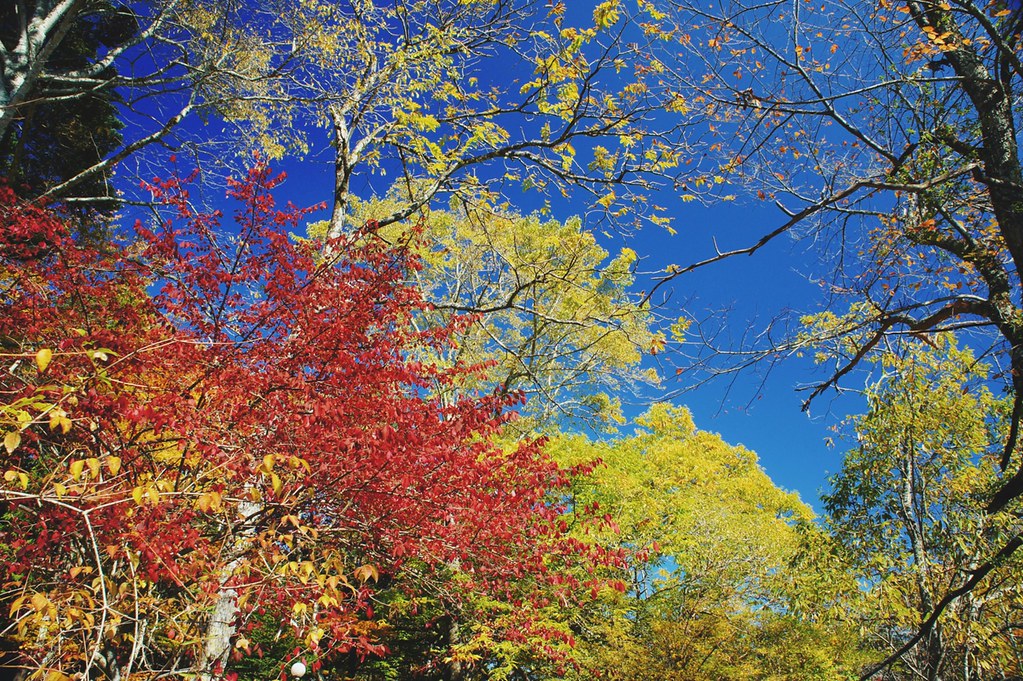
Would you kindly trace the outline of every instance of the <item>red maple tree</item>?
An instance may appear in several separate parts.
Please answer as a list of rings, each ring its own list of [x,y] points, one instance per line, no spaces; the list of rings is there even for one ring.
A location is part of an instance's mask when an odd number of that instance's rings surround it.
[[[316,660],[337,652],[383,654],[373,619],[373,591],[414,561],[418,573],[458,568],[460,591],[505,594],[522,574],[542,583],[556,566],[592,550],[567,539],[550,492],[566,484],[566,475],[532,442],[504,449],[491,443],[514,404],[448,389],[479,367],[440,367],[428,360],[436,348],[456,342],[461,319],[444,328],[417,329],[412,318],[426,305],[405,279],[418,265],[408,249],[373,238],[373,225],[329,244],[325,252],[287,237],[307,211],[276,208],[270,192],[283,180],[259,163],[228,192],[238,203],[233,229],[223,230],[219,213],[203,214],[191,209],[186,182],[175,178],[149,186],[172,216],[153,228],[137,224],[130,241],[117,248],[76,243],[63,219],[0,188],[0,348],[8,368],[0,377],[0,430],[6,450],[0,501],[0,633],[12,649],[4,663],[55,680],[100,669],[111,678],[149,672],[217,675],[230,669],[232,651],[256,652],[245,631],[256,612],[282,622]],[[578,581],[559,575],[554,589],[574,590]]]

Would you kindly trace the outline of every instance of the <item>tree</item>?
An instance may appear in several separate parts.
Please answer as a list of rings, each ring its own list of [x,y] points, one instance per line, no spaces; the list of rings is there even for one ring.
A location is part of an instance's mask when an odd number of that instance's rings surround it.
[[[671,173],[678,164],[670,130],[647,134],[660,105],[646,49],[652,37],[645,34],[642,13],[633,20],[616,0],[596,6],[591,21],[577,27],[565,20],[566,6],[556,3],[545,11],[531,2],[369,4],[359,13],[336,9],[327,14],[328,34],[337,38],[316,59],[317,67],[352,75],[323,96],[334,135],[335,189],[330,235],[337,236],[346,226],[352,179],[359,166],[394,168],[403,179],[405,204],[392,216],[380,219],[382,224],[413,215],[438,196],[451,194],[470,199],[509,182],[564,193],[573,186],[586,190],[605,215],[644,214],[658,220],[661,208],[650,206],[641,193],[652,178]],[[499,62],[503,72],[521,75],[509,89],[496,84],[486,68]],[[640,42],[627,42],[626,34]]]
[[[431,210],[423,224],[397,223],[374,234],[392,243],[409,243],[424,265],[414,273],[414,282],[431,306],[416,319],[421,328],[444,326],[459,315],[473,315],[473,322],[437,360],[449,365],[477,365],[487,367],[472,383],[460,383],[459,390],[473,389],[510,395],[519,391],[528,398],[515,429],[553,434],[559,425],[584,425],[603,430],[622,423],[620,397],[657,383],[656,373],[639,367],[642,357],[663,347],[663,335],[654,331],[654,312],[637,303],[638,296],[631,293],[637,254],[626,247],[613,260],[577,217],[561,222],[481,206],[468,211],[454,206],[449,211]],[[350,210],[358,223],[393,214],[403,202],[399,200],[353,201]],[[310,234],[320,239],[329,227],[327,222],[311,225]]]
[[[1019,114],[1016,95],[1023,73],[1017,53],[1020,27],[1019,13],[1001,2],[879,2],[867,9],[855,3],[826,2],[812,7],[790,1],[754,5],[726,1],[713,10],[682,2],[673,2],[675,36],[685,58],[672,61],[675,78],[721,143],[720,170],[785,211],[780,225],[754,245],[718,254],[710,261],[754,252],[783,233],[812,234],[827,246],[825,261],[837,274],[831,285],[831,309],[842,318],[826,334],[857,339],[835,353],[835,374],[812,392],[811,399],[836,383],[873,349],[907,334],[984,329],[1005,357],[1007,386],[1023,401],[1023,360],[1017,303],[1020,291],[1018,268],[1023,218],[1016,196],[1023,181],[1016,132]],[[1022,407],[1017,405],[1004,449],[1005,483],[989,502],[994,511],[1019,494],[1023,475],[1010,466]],[[842,304],[859,303],[846,318]],[[789,346],[769,348],[770,353],[793,349]]]
[[[26,184],[32,196],[46,195],[110,205],[110,191],[95,191],[109,182],[111,168],[119,161],[169,133],[196,106],[193,96],[176,97],[181,84],[202,82],[225,49],[198,67],[175,24],[189,3],[173,0],[168,2],[119,4],[93,0],[19,0],[8,4],[0,14],[0,134],[6,175]],[[119,132],[129,118],[133,123],[131,131]],[[118,67],[124,65],[127,76],[119,74]],[[46,147],[47,140],[61,143]],[[140,53],[148,53],[149,59],[140,58]],[[75,129],[79,121],[86,127]]]
[[[555,439],[551,451],[560,461],[570,463],[597,457],[601,465],[573,486],[572,508],[596,507],[609,521],[601,535],[587,528],[587,540],[619,545],[630,557],[622,578],[629,587],[623,594],[605,590],[599,600],[584,605],[570,621],[580,646],[580,672],[571,678],[654,679],[848,679],[863,661],[857,634],[838,616],[826,613],[825,576],[811,579],[812,570],[800,563],[811,538],[821,532],[811,523],[812,511],[793,494],[777,489],[759,466],[755,455],[744,447],[727,445],[719,436],[697,430],[687,410],[659,404],[638,420],[636,435],[607,443],[589,443],[580,437]],[[844,581],[840,564],[818,562],[818,567],[833,583]]]
[[[70,101],[61,97],[65,93],[59,84],[38,80],[19,108],[19,114],[0,139],[0,172],[24,194],[36,196],[100,162],[122,142],[119,131],[122,126],[113,100],[117,95],[109,89],[86,93]],[[133,24],[108,8],[79,16],[68,27],[63,39],[51,51],[44,64],[46,71],[83,69],[96,59],[100,48],[114,48],[132,37]],[[19,40],[20,15],[29,10],[24,4],[13,3],[0,13],[1,42],[6,50],[14,50]],[[78,188],[78,194],[93,197],[113,197],[108,177],[98,176]],[[117,75],[111,66],[101,77],[110,80]]]
[[[656,115],[662,106],[648,48],[654,39],[645,10],[629,15],[617,0],[599,3],[591,15],[567,15],[565,5],[542,6],[532,0],[459,2],[338,3],[306,0],[219,5],[183,0],[118,5],[38,0],[19,4],[15,16],[20,22],[5,45],[0,136],[24,114],[40,83],[58,82],[62,93],[47,97],[75,101],[94,93],[116,90],[122,99],[121,119],[133,123],[122,147],[88,169],[46,191],[50,196],[67,196],[72,189],[157,140],[167,140],[193,114],[224,121],[245,140],[210,159],[221,162],[242,148],[258,148],[271,157],[323,149],[328,142],[318,137],[324,125],[331,131],[335,180],[330,236],[351,228],[347,209],[357,187],[386,172],[402,179],[404,204],[382,224],[415,215],[437,198],[495,196],[531,188],[559,196],[579,187],[605,219],[664,222],[663,210],[644,196],[651,183],[677,173],[679,131],[660,127]],[[137,20],[138,29],[126,43],[105,51],[84,68],[60,69],[47,62],[74,23],[93,14]],[[516,80],[510,84],[496,82],[493,64]],[[132,75],[124,78],[107,69],[121,66]],[[211,147],[207,144],[187,147],[200,155]]]
[[[959,350],[951,340],[938,336],[934,347],[919,342],[907,345],[905,355],[882,355],[883,376],[868,390],[869,411],[854,421],[858,446],[847,454],[841,472],[832,479],[833,490],[823,497],[832,531],[852,560],[857,580],[869,588],[874,611],[866,624],[885,655],[899,649],[935,609],[941,598],[955,587],[960,575],[974,570],[1011,535],[1012,527],[1000,516],[988,516],[982,507],[987,492],[997,484],[997,465],[1008,406],[994,398],[984,383],[987,371],[968,350]],[[1016,643],[1021,594],[1019,588],[1020,560],[1012,557],[1001,568],[1000,575],[987,577],[972,591],[948,606],[947,615],[925,634],[923,641],[896,664],[902,679],[964,679],[1010,678],[1021,670]]]
[[[1021,25],[1018,4],[964,0],[860,3],[724,2],[713,5],[672,0],[664,29],[672,32],[679,53],[664,60],[678,89],[688,94],[689,110],[721,151],[711,162],[726,185],[743,185],[760,200],[774,202],[782,212],[778,223],[753,244],[716,253],[704,261],[666,273],[661,282],[720,259],[754,253],[783,234],[812,239],[820,248],[822,271],[835,274],[826,282],[827,323],[820,317],[784,342],[747,350],[743,362],[770,361],[808,349],[834,361],[828,378],[812,389],[808,402],[844,380],[871,354],[922,333],[963,335],[991,350],[1000,367],[994,375],[1015,398],[1000,457],[1001,483],[987,498],[988,511],[997,512],[1023,493],[1023,472],[1015,450],[1023,407],[1023,359],[1019,301],[1023,214],[1017,197],[1023,182],[1018,144],[1021,67],[1018,52]],[[1023,543],[1023,536],[1013,535],[972,573],[963,573],[949,597],[965,593]],[[689,183],[689,197],[712,197],[713,185]],[[950,602],[943,597],[932,616]]]
[[[605,431],[622,422],[618,395],[656,380],[653,372],[639,370],[639,361],[646,351],[656,352],[661,336],[650,329],[653,317],[629,292],[636,255],[626,248],[613,261],[576,217],[563,223],[533,215],[526,217],[485,205],[456,203],[447,211],[433,209],[417,224],[403,222],[376,229],[368,238],[406,245],[420,257],[423,267],[410,274],[410,281],[430,304],[413,319],[417,329],[445,328],[460,316],[471,315],[454,342],[425,358],[442,366],[475,366],[481,369],[438,394],[442,400],[456,399],[468,392],[524,395],[523,416],[503,431],[507,443],[555,433],[560,426],[583,426]],[[372,680],[388,673],[404,678],[473,678],[484,673],[495,679],[522,672],[528,667],[571,658],[571,634],[560,611],[568,603],[554,591],[545,593],[546,605],[533,607],[520,596],[509,598],[448,601],[440,594],[411,600],[402,591],[403,585],[395,580],[381,596],[381,612],[393,626],[386,638],[393,655],[377,663],[350,666],[347,673]],[[404,201],[400,189],[397,196],[365,202],[352,200],[349,217],[358,224],[394,214]],[[508,623],[520,622],[527,617],[543,633],[508,642],[495,635]],[[330,227],[329,220],[309,225],[309,235],[320,244]],[[452,669],[430,665],[435,650],[445,650]],[[448,575],[451,590],[459,589],[460,570],[453,566]],[[583,573],[569,573],[558,579],[589,581]],[[525,575],[523,589],[535,588],[530,575]],[[536,655],[537,648],[548,648],[546,655]]]
[[[509,399],[467,394],[446,402],[430,395],[473,368],[432,366],[416,355],[451,342],[452,327],[418,332],[409,323],[422,301],[403,281],[418,264],[408,251],[354,234],[335,244],[336,261],[318,264],[313,248],[291,244],[283,229],[296,227],[303,211],[275,209],[269,193],[281,180],[259,165],[231,193],[240,203],[232,239],[219,238],[219,216],[192,213],[183,181],[174,178],[150,186],[175,216],[145,230],[115,256],[71,241],[66,223],[42,209],[20,203],[5,189],[2,313],[4,353],[14,365],[3,379],[2,425],[7,453],[0,496],[3,634],[19,646],[11,666],[57,679],[99,670],[111,678],[139,673],[197,674],[207,679],[233,667],[235,656],[253,651],[260,625],[275,621],[297,644],[281,665],[300,655],[316,668],[339,655],[382,655],[374,609],[376,589],[401,578],[410,594],[445,582],[437,576],[457,561],[463,597],[504,594],[510,575],[533,575],[543,585],[551,561],[578,562],[576,543],[559,538],[559,505],[545,502],[547,491],[565,484],[566,474],[529,442],[503,448],[490,444],[514,406]],[[571,599],[572,583],[559,588]],[[526,602],[535,593],[518,588]]]

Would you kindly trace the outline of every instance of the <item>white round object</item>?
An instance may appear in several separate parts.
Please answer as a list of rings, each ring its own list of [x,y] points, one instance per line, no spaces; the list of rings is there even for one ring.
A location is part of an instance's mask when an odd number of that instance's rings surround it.
[[[291,665],[290,671],[291,675],[295,677],[300,677],[304,676],[307,670],[306,665],[301,661],[297,661]]]

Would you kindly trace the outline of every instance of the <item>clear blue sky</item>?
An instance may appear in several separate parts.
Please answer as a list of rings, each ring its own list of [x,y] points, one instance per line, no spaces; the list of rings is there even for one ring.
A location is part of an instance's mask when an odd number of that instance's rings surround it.
[[[826,484],[826,475],[840,470],[842,453],[849,443],[836,437],[832,427],[862,405],[857,397],[826,394],[816,399],[807,414],[800,409],[809,392],[796,390],[797,386],[815,385],[828,376],[807,357],[791,357],[769,368],[764,365],[742,372],[733,380],[727,375],[683,393],[676,400],[692,409],[698,428],[720,433],[729,443],[742,444],[758,453],[763,467],[778,486],[796,491],[819,511],[819,493]],[[812,278],[821,274],[815,254],[806,250],[808,245],[783,235],[752,255],[738,256],[680,276],[673,283],[672,296],[666,307],[722,326],[721,342],[741,346],[743,334],[761,332],[779,315],[789,314],[794,324],[800,315],[819,311],[822,291]],[[697,262],[715,254],[715,246],[723,251],[748,246],[787,220],[783,213],[772,205],[753,201],[704,205],[673,203],[677,235],[648,230],[636,236],[633,246],[653,268]],[[692,380],[685,375],[675,380],[672,370],[665,376],[667,388],[682,388]]]

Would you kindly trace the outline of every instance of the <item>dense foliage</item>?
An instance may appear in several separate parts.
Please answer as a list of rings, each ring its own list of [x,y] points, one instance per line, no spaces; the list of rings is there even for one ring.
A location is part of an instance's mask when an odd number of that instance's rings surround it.
[[[854,421],[858,446],[847,454],[842,472],[832,479],[833,490],[823,497],[834,537],[850,560],[851,572],[869,591],[869,606],[863,612],[869,635],[881,649],[898,650],[935,611],[938,603],[957,587],[961,573],[971,573],[1004,544],[1014,530],[1006,515],[990,516],[983,511],[984,498],[999,481],[996,473],[1009,405],[995,399],[984,382],[988,368],[944,338],[935,344],[911,343],[904,355],[887,354],[878,361],[883,364],[883,376],[868,392],[869,410]],[[1016,624],[1022,606],[1019,582],[1020,558],[1007,555],[1002,575],[984,576],[974,589],[948,604],[946,614],[894,668],[907,677],[981,679],[1010,677],[1023,671]]]
[[[299,659],[322,679],[907,679],[982,681],[1019,676],[1023,386],[1023,162],[1020,158],[1023,8],[1018,0],[719,0],[605,0],[587,5],[529,0],[237,0],[13,0],[0,7],[0,430],[0,666],[22,679],[269,678]],[[804,404],[856,380],[864,413],[846,422],[854,443],[824,497],[823,519],[767,478],[752,452],[697,429],[686,409],[662,403],[661,372],[703,379],[806,353],[828,368]],[[679,276],[732,257],[758,253],[788,234],[817,255],[795,265],[823,287],[821,301],[791,302],[790,328],[743,329],[753,346],[724,346],[669,294]],[[680,205],[742,199],[777,206],[777,220],[748,243],[722,243],[703,256],[688,238],[667,268],[648,272],[635,228],[671,230]],[[258,158],[325,160],[324,220],[306,225],[312,211],[275,207],[270,193],[281,183]],[[168,170],[168,149],[205,171],[194,187]],[[653,406],[623,438],[635,397]],[[235,220],[215,209],[226,176]]]
[[[408,323],[422,302],[403,279],[418,266],[406,251],[370,239],[344,245],[336,262],[318,264],[311,249],[292,245],[284,228],[296,226],[302,211],[275,209],[269,192],[279,181],[260,165],[230,191],[239,204],[232,237],[221,234],[217,216],[191,213],[187,191],[177,179],[152,185],[155,197],[177,213],[151,230],[139,226],[132,242],[113,252],[76,245],[61,218],[4,194],[3,337],[11,369],[3,375],[5,459],[1,538],[6,573],[2,590],[6,637],[20,644],[15,664],[56,677],[101,670],[109,676],[149,671],[208,674],[231,667],[234,654],[254,654],[247,630],[271,617],[299,643],[287,655],[329,660],[332,653],[382,654],[373,613],[376,583],[400,580],[406,598],[430,589],[439,572],[458,572],[458,591],[443,595],[457,601],[476,593],[509,598],[509,578],[530,575],[541,582],[559,561],[596,560],[557,530],[558,505],[540,502],[567,477],[530,442],[501,448],[491,443],[515,399],[468,395],[443,400],[433,395],[481,367],[440,368],[417,357],[451,341],[458,324],[419,332]],[[527,601],[535,589],[514,587]],[[529,621],[516,620],[516,631],[529,630]],[[573,599],[570,580],[562,597]]]
[[[853,590],[839,565],[822,565],[819,571],[807,569],[821,530],[812,524],[813,512],[794,495],[778,489],[761,469],[755,454],[743,447],[727,445],[718,435],[697,430],[688,411],[660,404],[635,421],[639,427],[633,436],[607,443],[592,443],[580,438],[563,438],[551,446],[556,458],[568,462],[599,456],[603,465],[574,487],[575,504],[597,506],[616,523],[603,539],[620,544],[631,558],[621,576],[630,588],[624,593],[608,592],[575,615],[574,625],[579,633],[582,670],[571,678],[714,680],[719,679],[756,679],[821,680],[849,678],[870,658],[853,627],[830,609],[836,589]]]

